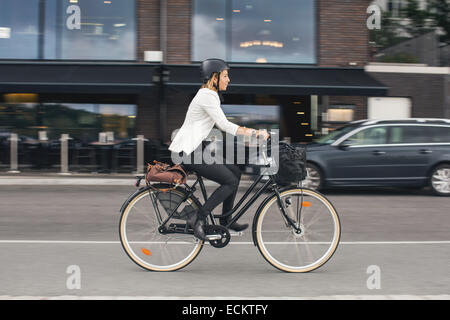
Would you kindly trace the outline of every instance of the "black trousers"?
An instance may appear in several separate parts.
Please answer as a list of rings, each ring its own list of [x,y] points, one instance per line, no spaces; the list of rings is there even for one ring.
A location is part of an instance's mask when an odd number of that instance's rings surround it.
[[[216,207],[223,202],[222,214],[230,211],[233,207],[241,177],[241,172],[238,166],[233,164],[207,164],[203,163],[201,164],[181,164],[185,169],[196,172],[201,176],[220,184],[220,186],[210,195],[205,203],[199,210],[199,214],[204,217],[205,217]]]

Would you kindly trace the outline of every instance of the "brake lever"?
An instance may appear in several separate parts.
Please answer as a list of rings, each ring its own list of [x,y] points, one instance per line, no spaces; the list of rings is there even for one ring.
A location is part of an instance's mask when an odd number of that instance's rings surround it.
[[[140,185],[141,180],[145,177],[140,176],[136,176],[136,180],[137,178],[135,185],[135,186],[137,189]]]

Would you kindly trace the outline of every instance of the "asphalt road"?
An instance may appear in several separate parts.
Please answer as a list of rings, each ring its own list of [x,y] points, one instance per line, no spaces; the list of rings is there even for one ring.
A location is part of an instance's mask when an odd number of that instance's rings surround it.
[[[390,189],[368,190],[354,189],[325,192],[338,210],[342,225],[341,244],[332,259],[318,270],[305,274],[291,274],[280,272],[267,263],[252,244],[249,230],[240,237],[234,237],[227,247],[218,249],[206,246],[195,261],[180,271],[168,273],[157,273],[145,271],[129,260],[118,241],[119,210],[122,203],[134,190],[134,186],[114,185],[0,185],[0,299],[19,297],[109,297],[184,298],[318,298],[405,297],[450,299],[450,198],[432,196],[427,190],[406,190]],[[264,198],[260,198],[241,220],[250,223],[257,206]],[[76,265],[79,288],[70,285],[74,269]],[[241,188],[238,197],[246,190]]]

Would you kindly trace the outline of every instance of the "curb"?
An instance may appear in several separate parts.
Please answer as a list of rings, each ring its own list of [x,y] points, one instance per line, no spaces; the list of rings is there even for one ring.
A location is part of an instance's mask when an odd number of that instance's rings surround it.
[[[37,186],[42,185],[90,185],[127,186],[134,186],[136,179],[129,175],[122,177],[94,177],[90,176],[84,177],[70,176],[72,177],[64,176],[50,176],[44,177],[40,176],[0,176],[0,186],[5,185],[33,185]],[[254,180],[242,179],[241,180],[239,187],[247,187],[251,185]],[[206,187],[219,186],[216,182],[204,179],[204,183]],[[188,179],[187,182],[190,185],[194,183],[196,179]],[[144,185],[141,180],[141,186]]]

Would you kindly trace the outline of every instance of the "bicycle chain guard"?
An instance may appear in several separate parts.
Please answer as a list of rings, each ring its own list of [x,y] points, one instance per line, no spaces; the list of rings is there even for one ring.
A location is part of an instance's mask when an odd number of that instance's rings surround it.
[[[218,248],[222,248],[226,246],[229,242],[231,238],[231,236],[227,228],[224,227],[220,225],[206,225],[204,228],[206,235],[217,235],[217,234],[221,236],[221,239],[215,240],[209,240],[209,242],[213,247]]]

